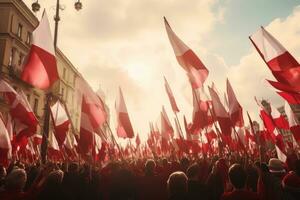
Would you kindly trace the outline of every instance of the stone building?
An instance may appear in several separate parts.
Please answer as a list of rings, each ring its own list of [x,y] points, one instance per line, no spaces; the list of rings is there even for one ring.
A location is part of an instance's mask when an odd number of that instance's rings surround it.
[[[12,85],[16,89],[20,89],[24,91],[33,110],[40,122],[41,126],[43,125],[43,121],[45,100],[45,92],[41,90],[34,88],[20,79],[20,74],[24,60],[25,60],[30,48],[32,32],[38,24],[39,21],[32,12],[25,4],[22,0],[1,0],[0,5],[0,78],[4,79]],[[58,49],[56,53],[57,62],[60,79],[54,86],[52,89],[53,94],[60,96],[64,100],[66,104],[77,132],[79,131],[80,121],[80,111],[81,107],[76,104],[76,94],[75,85],[76,79],[80,74],[64,54]],[[7,117],[8,107],[0,96],[0,111],[4,119]],[[42,129],[38,129],[38,133],[40,133]]]

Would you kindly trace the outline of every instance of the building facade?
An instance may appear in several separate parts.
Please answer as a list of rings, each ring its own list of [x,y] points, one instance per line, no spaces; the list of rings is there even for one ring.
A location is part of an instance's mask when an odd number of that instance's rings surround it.
[[[45,99],[45,91],[40,90],[31,86],[20,79],[20,75],[24,61],[30,49],[32,32],[38,24],[39,21],[32,12],[25,4],[22,0],[0,0],[0,74],[0,78],[5,80],[17,90],[23,90],[26,95],[29,102],[41,125],[40,129],[38,129],[38,133],[40,133],[43,127],[43,123]],[[51,88],[54,95],[59,96],[63,99],[67,107],[71,117],[71,119],[77,132],[79,131],[81,106],[76,103],[76,93],[75,86],[76,78],[80,76],[80,74],[66,56],[58,49],[56,52],[58,70],[60,78],[58,82]],[[7,114],[9,110],[8,105],[7,106],[0,96],[0,112],[4,119],[7,119]]]

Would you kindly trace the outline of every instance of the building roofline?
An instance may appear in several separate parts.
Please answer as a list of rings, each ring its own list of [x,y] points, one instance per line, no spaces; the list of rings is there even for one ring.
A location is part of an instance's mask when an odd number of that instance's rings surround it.
[[[17,10],[21,12],[21,13],[26,15],[28,20],[33,26],[39,23],[39,21],[38,19],[33,13],[30,9],[23,1],[24,0],[1,0],[0,3],[1,4],[13,4],[17,9]]]

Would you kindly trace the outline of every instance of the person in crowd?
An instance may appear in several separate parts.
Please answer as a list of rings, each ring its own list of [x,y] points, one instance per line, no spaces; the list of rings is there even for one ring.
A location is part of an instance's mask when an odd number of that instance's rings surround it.
[[[28,199],[29,195],[28,197],[27,193],[24,193],[23,189],[26,183],[27,177],[27,175],[24,169],[15,168],[6,176],[4,184],[4,192],[3,190],[0,194],[0,199],[11,200],[24,199]]]
[[[64,173],[60,170],[55,170],[50,173],[47,178],[44,185],[43,186],[41,191],[37,198],[39,200],[50,200],[54,199],[56,200],[65,199],[64,195],[63,197],[62,186],[62,182]]]
[[[285,196],[287,196],[291,199],[297,200],[295,199],[300,199],[300,159],[296,160],[294,164],[295,164],[294,170],[289,172],[283,179],[282,182],[282,188],[283,186]]]
[[[219,159],[214,165],[208,177],[207,182],[208,190],[210,191],[209,194],[209,199],[214,200],[219,200],[222,195],[226,189],[227,184],[228,180],[228,168],[226,163],[224,159]]]
[[[283,164],[279,159],[275,158],[271,158],[269,161],[268,165],[267,165],[263,163],[261,165],[260,174],[257,187],[257,191],[261,199],[272,200],[279,200],[283,199],[283,190],[281,184],[282,179],[285,174],[285,170]]]
[[[162,177],[158,176],[155,171],[156,167],[156,162],[152,159],[148,159],[145,164],[144,171],[144,175],[139,176],[138,185],[138,186],[139,199],[151,200],[153,199],[162,200],[167,198],[166,189],[166,184],[163,180]]]
[[[187,181],[188,183],[188,179],[184,172],[177,171],[177,172],[172,173],[169,177],[167,183],[168,192],[169,196],[169,200],[180,200],[187,199],[187,194],[188,186]]]
[[[208,198],[208,191],[206,185],[200,182],[199,177],[200,171],[200,167],[197,163],[193,163],[187,170],[188,184],[188,193],[187,195],[190,200],[196,199],[207,200]]]
[[[228,173],[230,182],[231,183],[233,187],[233,191],[224,193],[221,198],[223,200],[240,200],[238,199],[245,200],[259,200],[259,196],[256,193],[246,190],[245,185],[246,187],[246,182],[247,176],[246,172],[240,164],[233,164],[230,168]]]

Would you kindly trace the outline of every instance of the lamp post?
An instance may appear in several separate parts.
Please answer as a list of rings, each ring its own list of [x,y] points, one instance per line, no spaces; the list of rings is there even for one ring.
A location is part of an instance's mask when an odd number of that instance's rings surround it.
[[[51,102],[54,96],[50,90],[46,95],[46,100],[44,110],[44,115],[43,134],[41,148],[41,160],[44,165],[46,162],[48,143],[49,132],[50,122],[50,110]],[[57,46],[58,30],[58,26],[60,19],[59,13],[61,8],[60,5],[60,0],[56,0],[56,13],[54,17],[55,24],[54,37],[54,48],[56,52]],[[32,5],[32,11],[35,12],[35,13],[39,11],[41,6],[40,5],[38,1],[39,0],[36,0]],[[74,8],[78,11],[82,9],[82,3],[78,0],[74,3]]]

